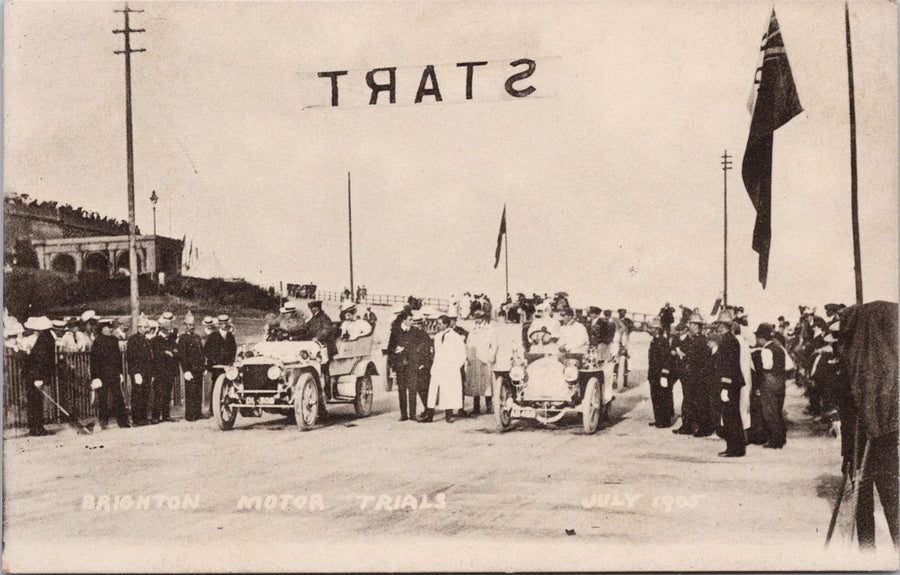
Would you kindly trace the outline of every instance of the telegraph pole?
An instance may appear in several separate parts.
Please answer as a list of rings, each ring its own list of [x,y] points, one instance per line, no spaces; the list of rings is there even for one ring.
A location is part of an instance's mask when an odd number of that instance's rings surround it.
[[[721,164],[723,169],[724,203],[723,207],[724,213],[724,227],[723,250],[724,255],[723,260],[723,306],[727,306],[728,268],[727,263],[728,229],[727,206],[727,171],[731,169],[731,157],[727,153],[726,149],[723,155]]]
[[[356,294],[354,290],[353,263],[352,223],[352,209],[351,186],[351,175],[348,170],[348,220],[349,242],[349,253],[350,275],[350,295],[352,301],[356,302]]]
[[[124,10],[114,10],[124,14],[124,28],[120,30],[114,30],[113,34],[124,34],[125,45],[124,49],[113,53],[125,55],[126,107],[126,129],[128,205],[129,213],[129,262],[130,284],[130,297],[132,321],[132,333],[137,333],[137,327],[139,312],[138,285],[138,272],[136,248],[134,181],[131,92],[131,53],[146,51],[142,49],[135,49],[131,48],[130,33],[142,33],[145,29],[132,29],[129,25],[129,13],[140,13],[144,10],[131,10],[126,3]]]

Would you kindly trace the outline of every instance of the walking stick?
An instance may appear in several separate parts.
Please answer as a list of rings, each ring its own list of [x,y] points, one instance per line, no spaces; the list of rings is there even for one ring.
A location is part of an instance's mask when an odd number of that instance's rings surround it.
[[[57,407],[68,418],[68,422],[75,427],[79,434],[92,434],[94,422],[92,422],[87,426],[83,425],[66,410],[51,396],[42,389],[38,390]]]
[[[856,532],[856,517],[858,505],[858,496],[861,482],[864,478],[867,461],[870,452],[871,440],[867,438],[867,441],[864,449],[861,463],[852,486],[853,488],[851,501],[852,503],[852,516],[854,520],[851,527],[851,542]]]
[[[849,474],[848,472],[844,472],[838,499],[835,503],[826,537],[825,544],[827,548],[833,535],[839,511],[844,495]]]

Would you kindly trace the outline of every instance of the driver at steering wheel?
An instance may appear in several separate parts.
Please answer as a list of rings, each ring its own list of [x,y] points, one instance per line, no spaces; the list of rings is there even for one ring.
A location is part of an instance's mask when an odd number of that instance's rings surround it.
[[[583,324],[575,320],[573,310],[568,307],[564,307],[560,310],[560,314],[562,321],[562,325],[560,329],[559,347],[560,353],[570,355],[581,357],[587,352],[589,345],[589,338],[587,330]]]

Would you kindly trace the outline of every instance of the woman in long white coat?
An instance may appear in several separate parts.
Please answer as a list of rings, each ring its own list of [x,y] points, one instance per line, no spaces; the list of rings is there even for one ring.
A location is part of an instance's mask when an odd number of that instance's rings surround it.
[[[453,423],[452,412],[462,409],[462,375],[461,370],[467,359],[466,345],[464,339],[450,327],[451,323],[449,316],[443,315],[438,318],[441,330],[434,336],[434,358],[430,372],[431,376],[427,404],[428,410],[423,421],[431,422],[436,409],[445,410],[445,418],[448,423]]]
[[[496,331],[490,323],[483,310],[477,310],[473,316],[476,322],[474,329],[470,332],[466,342],[468,359],[464,389],[465,395],[473,397],[473,414],[480,414],[480,397],[485,396],[486,412],[491,413],[491,400],[493,380],[493,370],[499,345]]]

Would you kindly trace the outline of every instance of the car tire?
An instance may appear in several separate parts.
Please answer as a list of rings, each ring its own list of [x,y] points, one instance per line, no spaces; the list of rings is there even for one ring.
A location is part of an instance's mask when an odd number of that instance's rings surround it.
[[[318,416],[320,396],[318,386],[314,377],[309,373],[303,373],[298,376],[295,384],[294,401],[294,411],[296,423],[299,430],[303,431],[307,431],[311,429],[315,426]]]
[[[510,411],[506,406],[507,400],[509,396],[509,387],[505,385],[503,377],[495,375],[492,393],[493,408],[495,421],[499,431],[505,431],[510,427],[512,418],[511,419]]]
[[[232,385],[222,373],[217,379],[214,385],[212,394],[211,403],[213,407],[212,411],[213,419],[220,430],[229,430],[233,428],[238,413],[236,408],[228,407],[231,402],[227,394],[228,388]]]
[[[366,375],[357,379],[356,384],[356,397],[354,401],[354,407],[357,417],[361,418],[368,417],[371,413],[374,393],[371,375]]]
[[[601,416],[602,409],[601,405],[602,399],[599,379],[595,377],[591,377],[588,381],[585,388],[585,396],[582,403],[582,415],[583,429],[586,434],[592,434],[596,432],[598,428]]]

